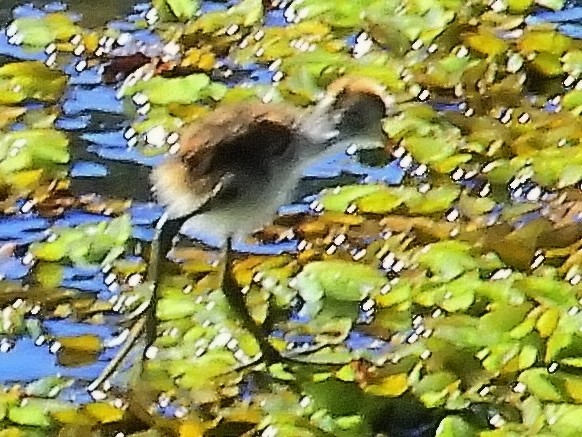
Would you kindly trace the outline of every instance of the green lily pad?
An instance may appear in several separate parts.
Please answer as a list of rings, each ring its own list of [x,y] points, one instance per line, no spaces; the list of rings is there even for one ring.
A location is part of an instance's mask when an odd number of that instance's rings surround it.
[[[447,416],[440,422],[435,435],[438,437],[469,437],[478,435],[472,426],[462,418],[458,416]]]
[[[160,301],[158,304],[156,312],[157,317],[161,320],[171,320],[178,319],[189,316],[195,313],[198,307],[192,299],[177,299],[167,298]]]
[[[546,368],[533,368],[535,369],[524,370],[520,375],[518,379],[528,387],[528,391],[534,395],[540,400],[558,402],[563,400],[563,396],[560,390],[556,384],[556,380],[548,372]]]
[[[20,405],[10,407],[8,411],[8,419],[14,423],[27,426],[42,428],[47,428],[52,426],[52,420],[50,416],[51,413],[60,411],[67,408],[70,408],[70,404],[61,401],[29,398],[23,401]]]
[[[430,214],[444,211],[450,208],[453,202],[458,198],[460,191],[459,187],[451,184],[449,185],[442,185],[428,191],[426,194],[417,196],[411,196],[406,202],[410,212],[414,214]]]
[[[328,191],[321,197],[320,201],[325,210],[332,211],[343,212],[356,200],[369,194],[376,193],[382,190],[382,186],[378,185],[353,185],[351,186],[345,186],[332,191]]]
[[[420,255],[419,260],[420,265],[429,269],[439,280],[448,281],[467,271],[477,268],[479,264],[476,258],[471,255],[471,245],[457,241],[443,241],[431,245]]]
[[[8,63],[0,67],[0,104],[12,104],[21,102],[27,99],[33,99],[50,102],[54,101],[61,97],[66,83],[66,78],[61,72],[51,69],[41,62],[33,61],[18,62]]]
[[[14,32],[14,36],[24,44],[36,47],[44,47],[53,42],[65,42],[81,31],[80,27],[76,25],[70,15],[62,13],[52,13],[37,17],[21,17],[14,20],[9,27],[10,33]]]
[[[562,9],[565,5],[565,0],[535,0],[535,3],[541,6],[551,9],[556,10],[556,11]]]
[[[185,34],[194,34],[200,32],[210,34],[221,30],[229,26],[243,26],[247,27],[257,24],[263,18],[263,4],[261,0],[243,0],[232,6],[225,11],[208,12],[186,25]]]
[[[296,278],[296,286],[302,298],[309,303],[327,297],[333,299],[347,301],[360,301],[372,292],[380,289],[387,281],[380,271],[370,266],[356,263],[336,260],[328,260],[330,261],[313,262],[307,265]]]
[[[4,134],[0,134],[0,173],[7,174],[13,173],[18,171],[44,167],[56,164],[65,164],[69,161],[68,142],[66,135],[59,131],[48,129],[30,129],[32,130],[15,131]]]
[[[70,229],[66,228],[54,229],[55,238],[48,241],[31,244],[30,251],[37,259],[54,262],[67,259],[77,265],[90,265],[96,263],[109,264],[123,252],[125,242],[130,238],[132,230],[131,221],[128,215],[124,215],[107,222],[101,222],[97,224],[86,224]]]
[[[426,164],[436,163],[445,159],[453,155],[457,149],[455,142],[450,139],[413,136],[405,138],[404,144],[406,148],[418,162]]]
[[[170,15],[180,20],[187,20],[192,18],[200,5],[200,0],[154,0],[152,5],[161,11],[162,18],[170,18]]]
[[[226,92],[226,86],[218,83],[213,83],[207,75],[203,74],[193,74],[188,76],[175,78],[169,78],[155,77],[147,81],[140,82],[133,86],[124,89],[124,95],[133,95],[138,92],[143,92],[151,103],[165,105],[172,103],[186,104],[193,103],[201,99],[208,98],[215,100],[220,100]]]

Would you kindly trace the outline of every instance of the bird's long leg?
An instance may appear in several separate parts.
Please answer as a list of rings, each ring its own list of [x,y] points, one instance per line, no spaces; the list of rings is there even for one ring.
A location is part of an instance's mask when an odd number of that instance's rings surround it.
[[[151,254],[146,278],[151,288],[151,294],[128,319],[134,322],[124,344],[102,372],[87,388],[90,392],[97,389],[114,373],[138,340],[145,331],[146,346],[144,350],[144,355],[155,341],[157,333],[157,326],[155,314],[158,296],[160,267],[167,252],[171,249],[173,238],[179,231],[182,225],[189,217],[177,219],[169,219],[164,214],[158,221],[155,228],[155,235],[151,245]],[[280,362],[286,360],[268,341],[265,334],[252,318],[247,309],[245,301],[232,271],[233,252],[231,238],[228,238],[224,250],[224,266],[222,276],[222,289],[230,308],[237,316],[243,327],[251,333],[258,343],[264,361],[268,363]]]
[[[155,234],[151,244],[150,257],[146,278],[150,288],[150,294],[142,304],[126,319],[133,322],[123,346],[96,379],[87,387],[87,391],[93,391],[102,385],[118,368],[145,330],[146,344],[144,355],[155,340],[157,331],[157,325],[155,317],[155,311],[158,297],[159,279],[159,274],[162,261],[171,248],[173,239],[187,218],[175,219],[169,219],[164,213],[157,222],[155,228]]]
[[[237,283],[232,270],[233,262],[232,239],[228,236],[224,249],[224,262],[221,284],[223,292],[231,310],[236,314],[237,318],[245,329],[250,332],[258,343],[264,361],[269,364],[285,361],[282,356],[269,342],[266,335],[261,328],[253,319],[248,310],[242,293]]]
[[[176,219],[169,219],[165,214],[157,221],[155,229],[155,234],[152,242],[150,254],[150,260],[147,273],[147,280],[151,288],[151,294],[148,300],[148,305],[145,314],[147,322],[145,327],[146,331],[146,347],[145,351],[154,343],[157,333],[157,326],[155,314],[157,305],[159,284],[161,264],[172,247],[173,240],[180,230],[180,229],[189,216]]]

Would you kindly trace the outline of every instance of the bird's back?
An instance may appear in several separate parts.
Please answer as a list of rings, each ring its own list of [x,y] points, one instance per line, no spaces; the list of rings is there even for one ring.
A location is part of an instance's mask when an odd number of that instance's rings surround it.
[[[300,134],[297,127],[298,109],[290,105],[257,103],[258,102],[223,105],[202,119],[184,127],[180,135],[180,147],[176,154],[170,157],[153,171],[152,178],[158,200],[162,204],[166,206],[170,216],[177,217],[193,212],[201,207],[227,185],[231,185],[253,179],[260,184],[261,178],[268,179],[274,168],[272,162],[278,160],[293,159],[295,144]]]

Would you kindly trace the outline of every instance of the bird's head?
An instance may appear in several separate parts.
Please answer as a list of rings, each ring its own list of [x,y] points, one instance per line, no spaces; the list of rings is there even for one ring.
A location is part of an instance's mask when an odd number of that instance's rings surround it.
[[[359,136],[380,137],[382,133],[382,118],[395,113],[395,100],[385,87],[373,79],[348,75],[331,82],[321,100],[301,118],[301,129],[310,136],[320,140],[325,140],[336,137]]]

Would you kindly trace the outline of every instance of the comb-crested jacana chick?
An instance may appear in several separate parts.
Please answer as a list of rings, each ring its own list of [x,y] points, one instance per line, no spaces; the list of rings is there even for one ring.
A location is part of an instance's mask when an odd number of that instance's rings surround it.
[[[154,286],[152,300],[148,304],[147,324],[143,316],[134,325],[132,337],[146,326],[146,341],[151,344],[155,339],[155,312],[159,265],[171,247],[173,238],[183,227],[186,234],[207,232],[215,236],[225,250],[225,254],[222,288],[232,310],[236,312],[242,325],[252,333],[258,341],[265,361],[276,361],[280,356],[267,340],[246,309],[244,299],[237,287],[231,269],[231,239],[241,240],[272,221],[279,207],[289,202],[305,168],[317,160],[345,151],[353,142],[365,148],[382,146],[384,137],[381,120],[393,110],[393,99],[377,81],[365,78],[344,77],[331,83],[322,99],[312,109],[303,110],[288,104],[248,102],[222,105],[201,120],[185,126],[181,129],[178,150],[154,170],[151,178],[157,199],[166,209],[156,226],[148,277]],[[119,353],[102,375],[91,384],[92,389],[99,386],[114,370],[122,358]],[[129,345],[122,352],[127,354]]]
[[[379,84],[369,79],[344,77],[332,83],[321,101],[311,110],[301,110],[291,105],[267,103],[242,103],[221,106],[201,121],[185,126],[181,132],[178,152],[152,171],[152,180],[158,201],[166,207],[166,223],[160,237],[160,249],[163,255],[169,250],[172,238],[183,225],[186,234],[210,233],[223,245],[230,236],[234,240],[241,240],[272,221],[279,207],[289,202],[305,168],[328,154],[335,154],[346,149],[350,142],[356,141],[379,146],[383,137],[381,120],[394,103]]]
[[[344,77],[331,83],[321,101],[310,110],[301,110],[292,105],[260,103],[242,103],[222,106],[201,121],[185,126],[180,135],[179,150],[153,171],[152,180],[158,201],[166,207],[166,220],[159,230],[158,260],[170,250],[172,237],[183,227],[186,234],[211,233],[226,249],[223,288],[231,306],[244,306],[241,293],[226,289],[228,284],[235,285],[229,260],[231,240],[241,240],[272,221],[279,208],[290,201],[307,165],[327,155],[345,151],[351,142],[364,143],[363,147],[382,146],[384,137],[381,121],[393,105],[392,99],[381,85],[371,79]],[[246,327],[253,323],[248,313],[240,314]]]

